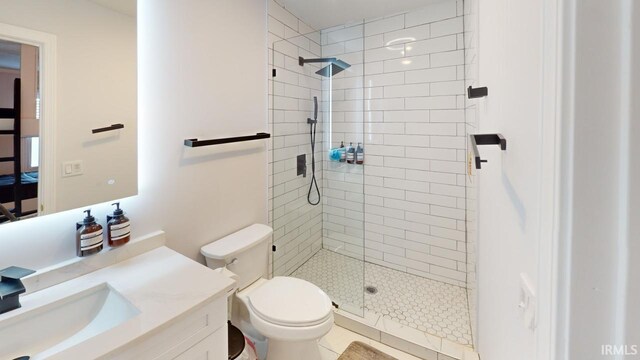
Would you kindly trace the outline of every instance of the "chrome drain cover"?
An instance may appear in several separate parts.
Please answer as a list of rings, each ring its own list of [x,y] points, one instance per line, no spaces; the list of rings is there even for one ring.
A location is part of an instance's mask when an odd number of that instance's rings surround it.
[[[375,294],[379,291],[378,290],[375,286],[366,286],[365,289],[366,293],[371,294]]]

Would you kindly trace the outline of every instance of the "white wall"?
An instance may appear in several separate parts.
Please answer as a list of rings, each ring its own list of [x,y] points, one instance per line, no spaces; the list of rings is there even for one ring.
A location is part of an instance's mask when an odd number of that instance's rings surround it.
[[[540,238],[539,226],[541,219],[541,174],[543,166],[542,135],[542,107],[543,53],[542,34],[543,24],[542,11],[543,1],[481,0],[478,5],[478,74],[476,86],[488,86],[488,97],[477,100],[478,132],[483,133],[501,132],[507,140],[507,151],[502,151],[496,146],[479,146],[482,158],[489,161],[476,171],[478,194],[478,320],[477,349],[484,360],[536,359],[536,332],[525,328],[522,316],[518,307],[520,290],[520,274],[525,273],[535,288],[538,284],[538,250],[540,242],[551,240]]]
[[[640,350],[640,317],[637,304],[640,298],[638,260],[640,254],[638,212],[640,201],[638,190],[640,163],[637,139],[640,134],[638,117],[640,36],[640,7],[635,1],[619,0],[604,3],[596,0],[570,1],[565,9],[571,15],[565,28],[566,72],[563,85],[565,130],[566,146],[562,180],[567,192],[563,199],[561,255],[566,261],[561,264],[559,291],[559,325],[558,359],[593,359],[597,358],[636,359]],[[617,346],[618,355],[602,354],[602,345]]]
[[[202,245],[253,223],[267,221],[267,161],[266,142],[260,141],[197,149],[183,147],[183,139],[192,137],[209,138],[249,134],[267,129],[266,33],[266,2],[259,0],[202,1],[140,0],[138,12],[139,46],[139,195],[123,200],[122,204],[132,220],[133,236],[139,236],[161,228],[167,232],[168,246],[188,256],[200,260],[199,249]],[[41,268],[75,256],[75,222],[83,217],[80,209],[0,227],[0,268],[11,265]],[[106,204],[94,207],[96,215],[104,218],[110,207]]]

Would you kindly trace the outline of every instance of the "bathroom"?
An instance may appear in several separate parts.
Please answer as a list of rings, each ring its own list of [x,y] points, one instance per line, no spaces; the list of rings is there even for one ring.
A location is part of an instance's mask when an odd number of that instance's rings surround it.
[[[230,0],[136,1],[92,0],[1,0],[0,41],[38,47],[37,87],[40,148],[22,145],[40,154],[37,186],[37,213],[0,223],[0,270],[14,266],[37,271],[22,278],[26,292],[18,297],[23,307],[0,314],[1,341],[0,358],[227,358],[227,319],[260,341],[267,330],[250,334],[232,312],[243,308],[241,278],[228,273],[247,264],[235,249],[242,241],[260,240],[261,253],[250,258],[261,271],[259,285],[286,278],[282,293],[321,290],[323,305],[298,312],[302,318],[322,311],[322,327],[306,345],[274,339],[257,345],[261,358],[271,342],[271,359],[335,359],[566,359],[635,358],[640,340],[638,269],[631,256],[640,252],[636,219],[640,194],[631,186],[640,176],[633,136],[640,131],[633,119],[639,72],[635,69],[640,9],[631,0],[545,0],[513,3],[505,0],[301,1]],[[65,323],[64,310],[44,312],[86,287],[89,294],[107,294],[122,322],[96,336],[75,330],[36,351],[27,352],[31,324]],[[104,241],[100,253],[79,257],[76,226],[87,208],[106,232],[117,201],[130,222],[130,242],[119,247]],[[208,325],[190,339],[172,332],[169,323],[204,314]],[[2,111],[0,141],[13,134]],[[270,308],[300,309],[287,298]],[[4,78],[0,76],[2,109],[12,106],[5,98]],[[1,146],[0,160],[13,156],[11,147]],[[105,306],[92,325],[111,315]],[[87,13],[90,7],[103,15],[98,22]],[[159,348],[170,343],[179,344],[161,354]],[[28,171],[6,167],[8,175]],[[0,45],[0,57],[13,50]],[[124,276],[126,268],[141,276]]]

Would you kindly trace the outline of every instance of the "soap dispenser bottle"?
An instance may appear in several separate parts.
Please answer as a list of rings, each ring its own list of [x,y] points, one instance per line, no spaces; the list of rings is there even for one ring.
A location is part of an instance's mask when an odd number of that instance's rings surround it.
[[[355,148],[353,147],[353,143],[350,143],[348,147],[347,146],[346,158],[346,162],[350,164],[353,164],[355,161]]]
[[[76,228],[77,229],[76,236],[76,242],[77,256],[82,257],[94,254],[100,252],[103,248],[103,230],[102,226],[96,223],[95,218],[91,214],[91,209],[83,211],[87,214],[82,222],[77,223]]]
[[[122,209],[120,209],[120,202],[115,202],[117,203],[111,204],[116,206],[116,210],[112,214],[107,216],[107,232],[108,242],[109,246],[113,247],[117,247],[125,244],[129,242],[130,238],[130,220],[124,216],[124,213]]]

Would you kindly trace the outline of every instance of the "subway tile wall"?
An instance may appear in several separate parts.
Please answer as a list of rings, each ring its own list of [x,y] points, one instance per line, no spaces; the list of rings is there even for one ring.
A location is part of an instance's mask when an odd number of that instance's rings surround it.
[[[337,57],[351,64],[351,68],[330,79],[323,79],[323,106],[326,111],[331,106],[331,128],[326,128],[325,142],[332,147],[337,147],[343,140],[345,144],[363,142],[365,150],[365,166],[353,165],[324,161],[323,247],[340,253],[399,270],[461,286],[467,287],[466,206],[466,181],[465,66],[462,0],[449,0],[429,5],[421,10],[353,23],[322,30],[320,36],[322,57]]]
[[[273,276],[288,275],[296,269],[317,252],[322,247],[322,204],[315,206],[308,204],[307,195],[311,173],[311,153],[309,129],[306,119],[313,115],[313,97],[317,96],[320,102],[322,94],[322,84],[320,76],[314,73],[321,68],[316,64],[306,64],[302,67],[298,63],[298,57],[315,58],[321,55],[320,34],[272,0],[268,4],[268,19],[269,99],[269,127],[273,136],[269,149],[269,221],[274,230],[273,243],[278,249],[273,254]],[[296,155],[307,154],[307,177],[296,175]],[[322,159],[323,140],[322,121],[317,126],[317,140],[316,155],[318,160]],[[317,161],[316,174],[319,184],[322,184],[322,161]],[[272,77],[271,69],[276,69],[276,76]]]

